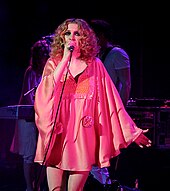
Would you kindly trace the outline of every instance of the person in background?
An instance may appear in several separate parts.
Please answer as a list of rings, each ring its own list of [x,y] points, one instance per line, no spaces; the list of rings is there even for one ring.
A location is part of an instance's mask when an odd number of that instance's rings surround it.
[[[119,93],[125,107],[126,107],[127,104],[130,96],[131,86],[131,78],[130,65],[130,61],[129,57],[127,53],[120,45],[114,44],[114,35],[113,28],[111,24],[105,20],[99,19],[94,19],[90,21],[90,25],[94,31],[97,37],[99,46],[100,46],[100,51],[98,55],[99,57],[102,61],[106,69],[117,89]],[[107,168],[99,169],[101,168],[95,167],[93,166],[91,173],[98,181],[104,185],[107,183],[110,184],[111,182],[109,179],[109,173]],[[118,159],[120,157],[117,157],[117,161]]]
[[[130,96],[131,86],[131,78],[130,65],[130,61],[129,57],[127,53],[120,45],[114,44],[114,37],[113,28],[111,24],[104,20],[96,19],[92,20],[91,20],[90,24],[97,36],[99,45],[101,47],[98,57],[102,60],[105,67],[116,87],[125,106],[127,105],[128,100]]]
[[[34,189],[36,176],[35,178],[35,165],[34,160],[37,142],[37,138],[38,134],[37,128],[35,124],[34,119],[32,120],[22,119],[18,119],[16,123],[15,131],[10,150],[12,153],[16,153],[22,156],[23,160],[23,166],[24,174],[26,185],[26,190],[29,191],[33,191]],[[31,47],[31,54],[29,66],[27,68],[24,75],[24,81],[23,79],[22,89],[19,101],[19,105],[34,105],[35,92],[37,87],[40,82],[44,66],[45,66],[46,62],[49,57],[49,44],[47,40],[46,39],[42,39],[38,41]]]
[[[151,142],[144,134],[149,130],[143,130],[137,127],[126,111],[119,94],[114,84],[100,59],[96,57],[99,52],[99,48],[96,36],[94,32],[87,22],[83,19],[77,18],[69,18],[59,25],[55,31],[51,45],[50,57],[45,65],[41,81],[38,86],[35,95],[34,110],[35,108],[35,121],[39,132],[35,160],[33,161],[46,165],[49,191],[54,191],[67,189],[67,191],[82,191],[93,165],[99,166],[101,168],[110,166],[110,159],[120,154],[121,148],[126,148],[130,143],[134,142],[141,147],[147,146],[151,146]]]

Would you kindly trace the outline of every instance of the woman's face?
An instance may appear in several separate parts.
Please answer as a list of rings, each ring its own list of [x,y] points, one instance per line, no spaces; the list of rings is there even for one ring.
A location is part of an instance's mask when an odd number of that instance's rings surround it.
[[[68,28],[66,32],[65,33],[65,46],[69,48],[70,46],[74,46],[74,50],[79,50],[79,41],[81,37],[79,32],[78,31],[78,25],[74,23],[70,23],[69,25],[68,23]]]

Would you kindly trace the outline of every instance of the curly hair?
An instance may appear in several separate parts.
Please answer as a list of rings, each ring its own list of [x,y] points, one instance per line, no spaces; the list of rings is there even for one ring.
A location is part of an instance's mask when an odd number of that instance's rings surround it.
[[[59,25],[57,29],[55,30],[53,38],[53,42],[51,44],[51,49],[50,56],[53,57],[63,57],[64,45],[65,36],[64,38],[65,33],[67,30],[68,26],[70,23],[74,23],[78,25],[78,28],[81,38],[79,42],[80,50],[80,56],[79,58],[87,61],[92,59],[96,57],[99,52],[100,48],[97,42],[97,40],[96,36],[94,32],[87,22],[85,20],[77,18],[69,18],[71,19],[66,19],[63,23]]]

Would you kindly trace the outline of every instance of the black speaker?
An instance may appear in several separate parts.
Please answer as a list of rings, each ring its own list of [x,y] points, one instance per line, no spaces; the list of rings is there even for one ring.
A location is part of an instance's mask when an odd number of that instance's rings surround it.
[[[144,129],[149,129],[149,131],[147,134],[147,136],[151,139],[152,143],[153,146],[159,148],[170,148],[170,107],[152,107],[132,106],[127,106],[127,111],[138,127]]]

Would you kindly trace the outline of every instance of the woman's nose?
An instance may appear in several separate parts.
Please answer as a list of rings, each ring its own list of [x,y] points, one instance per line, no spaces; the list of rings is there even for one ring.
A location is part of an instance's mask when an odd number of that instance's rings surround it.
[[[75,39],[75,35],[73,34],[71,34],[70,37],[70,39]]]

